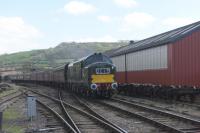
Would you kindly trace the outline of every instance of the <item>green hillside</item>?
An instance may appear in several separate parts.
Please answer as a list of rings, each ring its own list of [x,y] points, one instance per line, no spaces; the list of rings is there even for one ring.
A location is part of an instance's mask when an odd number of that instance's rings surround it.
[[[80,58],[88,55],[95,52],[101,52],[126,45],[128,43],[115,42],[117,43],[107,43],[103,42],[101,43],[97,42],[85,43],[74,43],[76,42],[68,43],[64,42],[53,48],[52,48],[41,50],[37,50],[22,52],[12,54],[8,54],[0,55],[0,67],[11,66],[21,67],[24,65],[30,65],[34,68],[39,69],[53,68],[66,63]]]

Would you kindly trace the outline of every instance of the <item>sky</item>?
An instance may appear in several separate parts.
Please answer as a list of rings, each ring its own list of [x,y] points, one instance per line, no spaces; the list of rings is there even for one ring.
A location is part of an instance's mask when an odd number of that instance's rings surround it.
[[[69,42],[73,41],[80,42],[91,42],[95,41],[102,42],[102,41],[111,42],[122,40],[139,40],[180,27],[200,20],[199,9],[200,1],[198,0],[0,0],[0,54],[10,53],[29,50],[54,47],[62,42]]]

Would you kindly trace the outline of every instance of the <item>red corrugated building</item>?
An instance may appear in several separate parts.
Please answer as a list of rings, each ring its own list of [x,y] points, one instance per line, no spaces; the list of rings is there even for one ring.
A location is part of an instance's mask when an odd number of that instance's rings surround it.
[[[198,22],[170,31],[161,34],[130,44],[126,46],[112,51],[109,55],[113,61],[117,68],[116,80],[120,83],[134,83],[151,84],[174,85],[200,86],[200,22]]]

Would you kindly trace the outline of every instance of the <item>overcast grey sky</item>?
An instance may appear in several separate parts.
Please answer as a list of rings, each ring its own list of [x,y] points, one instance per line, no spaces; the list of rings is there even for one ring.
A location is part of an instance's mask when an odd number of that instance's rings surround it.
[[[103,41],[134,40],[138,40],[181,26],[200,20],[199,9],[200,1],[198,0],[125,0],[31,0],[0,0],[0,54],[9,53],[27,50],[46,48],[53,47],[63,41],[76,41],[80,42],[97,41]]]

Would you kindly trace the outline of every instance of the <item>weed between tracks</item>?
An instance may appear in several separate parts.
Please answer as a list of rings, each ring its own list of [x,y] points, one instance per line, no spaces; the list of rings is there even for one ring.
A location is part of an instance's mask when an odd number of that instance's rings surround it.
[[[21,113],[16,110],[15,108],[11,107],[7,109],[6,109],[3,114],[3,131],[11,133],[23,133],[25,129],[25,127],[23,126],[23,122],[21,122],[22,124],[18,125],[20,124],[16,124],[16,123],[20,123],[18,122],[24,119]]]
[[[18,91],[19,89],[16,87],[12,87],[11,89],[4,91],[0,93],[0,98],[8,95],[12,93],[14,93]]]
[[[11,128],[9,125],[4,125],[3,128],[7,130],[3,130],[6,132],[11,133],[24,133],[24,129],[19,126],[15,126],[14,124]]]

